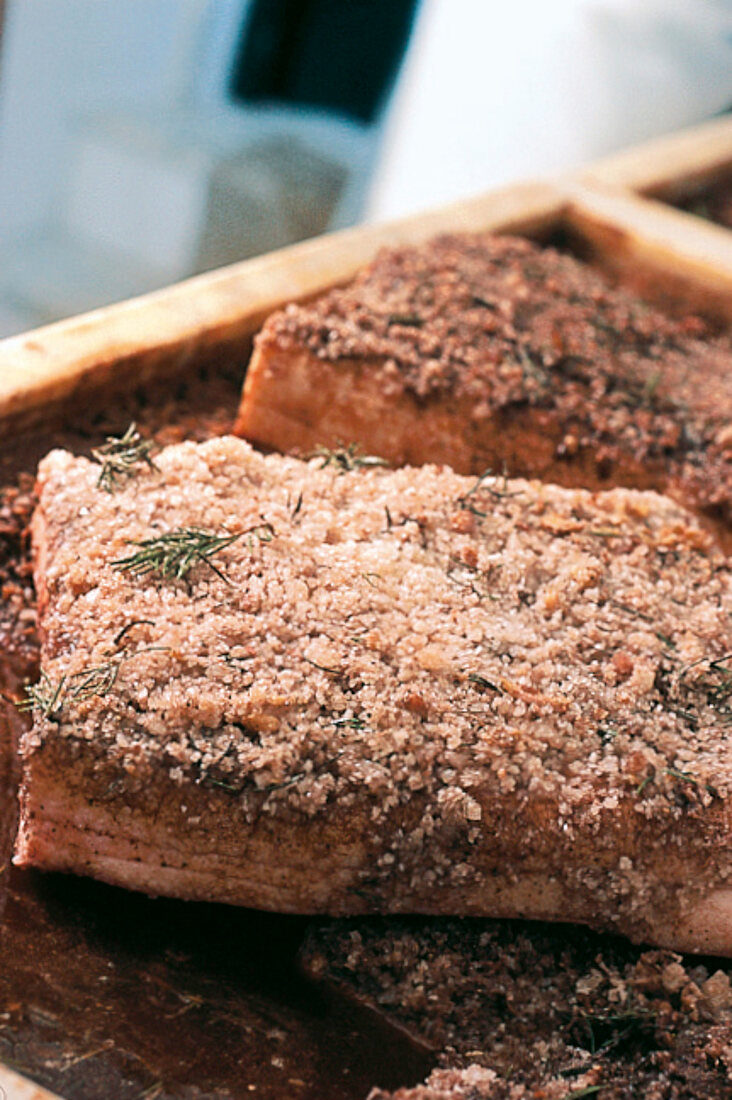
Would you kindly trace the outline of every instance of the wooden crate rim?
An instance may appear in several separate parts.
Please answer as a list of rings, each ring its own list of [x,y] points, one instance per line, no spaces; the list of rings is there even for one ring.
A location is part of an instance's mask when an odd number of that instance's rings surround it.
[[[577,179],[591,187],[596,185],[614,187],[646,194],[662,191],[684,181],[711,179],[722,170],[732,166],[732,112],[709,121],[638,143],[590,163],[577,174]]]

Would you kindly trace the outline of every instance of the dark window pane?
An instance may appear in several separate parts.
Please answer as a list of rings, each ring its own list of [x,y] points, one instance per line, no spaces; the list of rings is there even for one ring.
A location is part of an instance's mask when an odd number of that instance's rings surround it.
[[[419,0],[255,0],[245,24],[231,84],[234,99],[251,102],[270,101],[309,105],[348,115],[364,122],[373,122],[383,105],[404,53]]]

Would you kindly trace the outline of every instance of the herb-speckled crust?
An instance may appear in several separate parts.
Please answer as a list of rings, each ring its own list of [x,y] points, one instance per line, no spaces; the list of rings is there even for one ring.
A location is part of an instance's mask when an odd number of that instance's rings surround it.
[[[397,463],[447,462],[465,474],[493,470],[591,488],[619,485],[663,490],[729,526],[732,521],[732,353],[728,339],[711,337],[697,319],[673,320],[608,282],[603,275],[572,257],[522,239],[486,235],[442,236],[421,247],[385,250],[348,285],[305,305],[291,305],[268,320],[257,340],[238,417],[236,433],[284,451],[351,439]]]
[[[730,871],[732,580],[726,561],[688,514],[663,496],[623,489],[597,495],[517,480],[463,478],[447,468],[355,469],[260,454],[233,437],[169,447],[112,495],[97,487],[98,466],[58,451],[42,462],[34,537],[45,682],[64,688],[46,716],[39,709],[27,740],[19,862],[81,870],[144,889],[308,912],[423,911],[578,919],[670,945],[732,951]],[[180,580],[133,575],[113,565],[129,553],[129,543],[186,526],[242,536]],[[112,666],[96,694],[83,677]]]

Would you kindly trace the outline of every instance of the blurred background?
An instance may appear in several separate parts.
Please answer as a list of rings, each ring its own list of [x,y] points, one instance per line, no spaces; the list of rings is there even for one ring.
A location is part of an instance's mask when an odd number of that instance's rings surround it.
[[[732,0],[364,0],[0,0],[0,337],[147,291],[194,274],[362,220],[384,220],[523,178],[561,173],[619,147],[699,121],[732,107]]]

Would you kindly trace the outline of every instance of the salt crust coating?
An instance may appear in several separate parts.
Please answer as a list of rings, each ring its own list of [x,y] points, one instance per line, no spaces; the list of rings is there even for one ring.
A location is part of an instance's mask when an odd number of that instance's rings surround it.
[[[144,472],[111,495],[96,487],[99,467],[65,452],[52,452],[41,464],[39,479],[46,544],[41,668],[52,683],[115,660],[116,680],[103,695],[68,700],[58,717],[36,719],[23,748],[28,757],[47,739],[66,739],[96,764],[119,763],[122,789],[135,792],[163,769],[174,784],[203,783],[230,798],[243,814],[309,818],[367,803],[375,833],[374,874],[393,875],[411,863],[427,882],[469,874],[466,862],[424,863],[431,836],[447,826],[461,833],[466,854],[491,831],[491,804],[521,809],[543,799],[553,810],[514,842],[526,850],[562,837],[601,836],[614,820],[625,833],[649,824],[662,847],[639,858],[662,863],[670,846],[693,860],[698,849],[704,888],[730,877],[729,832],[715,832],[713,821],[727,821],[732,782],[730,676],[723,663],[732,650],[732,584],[727,562],[684,510],[657,494],[623,490],[597,494],[517,480],[465,478],[446,468],[358,469],[344,474],[321,463],[259,454],[240,439],[223,438],[168,447],[156,459],[157,471]],[[132,576],[110,566],[130,552],[129,542],[193,524],[221,533],[249,532],[215,558],[218,574],[201,563],[181,582]],[[587,887],[643,907],[654,885],[631,858]],[[408,825],[380,839],[379,828],[412,802],[421,809]]]
[[[728,338],[711,338],[698,318],[672,319],[610,283],[602,274],[574,257],[520,238],[482,234],[441,235],[421,247],[386,249],[347,286],[331,291],[311,303],[291,305],[269,318],[256,342],[262,347],[301,348],[330,363],[361,360],[380,365],[373,382],[386,394],[412,393],[418,400],[467,398],[472,404],[472,419],[478,424],[502,411],[524,407],[546,410],[561,428],[557,457],[569,460],[589,447],[600,464],[662,462],[669,479],[684,486],[684,503],[721,510],[728,522],[732,517],[732,352]]]

